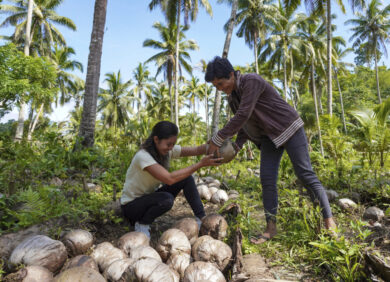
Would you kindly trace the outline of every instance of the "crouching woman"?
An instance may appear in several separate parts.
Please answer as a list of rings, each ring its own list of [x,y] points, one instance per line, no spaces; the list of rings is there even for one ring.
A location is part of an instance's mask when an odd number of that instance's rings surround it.
[[[135,226],[135,231],[139,231],[144,233],[150,238],[150,226],[155,219],[171,209],[175,198],[182,189],[185,197],[191,208],[198,222],[206,215],[194,180],[192,174],[202,167],[220,165],[221,158],[215,158],[211,155],[203,157],[199,162],[187,167],[173,172],[169,172],[169,164],[171,159],[182,157],[202,155],[206,153],[206,144],[195,147],[183,147],[176,145],[178,130],[176,125],[167,121],[161,121],[154,126],[150,135],[147,139],[141,146],[140,150],[135,154],[127,171],[121,198],[121,207],[124,216],[129,219],[130,223]],[[164,184],[159,188],[161,183]]]

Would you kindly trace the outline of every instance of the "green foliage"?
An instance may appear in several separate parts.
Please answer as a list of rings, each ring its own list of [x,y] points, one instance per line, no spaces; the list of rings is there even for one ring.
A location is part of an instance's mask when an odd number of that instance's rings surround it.
[[[55,85],[56,75],[55,67],[46,59],[41,57],[27,57],[13,45],[9,43],[9,45],[0,46],[0,100],[1,108],[7,110],[11,109],[14,104],[22,101],[27,102],[33,99],[42,100],[50,99],[55,94],[57,90],[54,86]]]

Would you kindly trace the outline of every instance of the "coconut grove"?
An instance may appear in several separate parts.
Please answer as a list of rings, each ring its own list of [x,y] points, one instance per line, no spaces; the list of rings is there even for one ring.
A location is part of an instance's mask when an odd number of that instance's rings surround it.
[[[390,73],[387,52],[390,41],[390,5],[384,1],[329,1],[191,0],[118,1],[96,0],[89,3],[66,0],[0,0],[0,281],[194,281],[390,281],[390,264],[388,250],[390,227]]]

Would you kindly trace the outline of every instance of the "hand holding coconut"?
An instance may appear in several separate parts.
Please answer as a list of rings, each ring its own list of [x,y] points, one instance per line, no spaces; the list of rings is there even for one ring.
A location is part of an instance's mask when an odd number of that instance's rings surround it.
[[[234,159],[237,154],[239,150],[238,146],[233,142],[229,139],[227,139],[222,143],[221,147],[219,147],[210,140],[207,149],[209,154],[213,154],[215,159],[216,158],[222,158],[221,163],[227,163]]]

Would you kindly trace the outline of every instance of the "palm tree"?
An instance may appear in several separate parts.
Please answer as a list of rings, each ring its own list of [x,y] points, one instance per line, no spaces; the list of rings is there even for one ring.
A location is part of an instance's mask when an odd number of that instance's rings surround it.
[[[151,89],[151,85],[149,82],[151,81],[150,74],[150,73],[147,66],[143,63],[139,63],[137,67],[133,72],[133,77],[135,80],[136,84],[133,90],[136,94],[139,101],[137,105],[137,110],[139,113],[142,99],[142,93],[146,94],[145,95],[145,104],[146,102],[146,97],[150,96]]]
[[[94,139],[96,115],[97,97],[99,86],[100,69],[105,22],[106,18],[107,0],[95,0],[94,14],[94,18],[91,39],[90,43],[86,81],[85,84],[85,91],[83,107],[83,112],[80,127],[79,137],[81,137],[81,142],[84,147],[92,147],[94,143]]]
[[[98,112],[102,112],[103,125],[107,128],[114,127],[114,135],[116,139],[118,128],[124,128],[126,124],[129,120],[128,111],[131,111],[130,104],[133,98],[130,96],[129,89],[132,83],[131,80],[127,81],[123,83],[122,80],[120,71],[117,73],[107,73],[105,81],[108,85],[108,89],[102,89],[99,95],[100,101],[98,108]]]
[[[187,84],[184,89],[185,94],[186,92],[186,96],[189,100],[189,102],[188,106],[191,107],[192,105],[192,112],[193,120],[194,118],[193,124],[195,124],[196,114],[196,102],[197,98],[199,99],[200,94],[201,96],[201,89],[199,83],[199,79],[193,76],[192,76],[191,80],[187,82]],[[194,133],[195,141],[196,143],[197,137],[196,126],[193,127]]]
[[[152,86],[151,100],[150,98],[149,100],[146,109],[148,113],[151,117],[156,119],[159,120],[163,120],[170,116],[171,116],[171,112],[172,108],[171,107],[169,90],[166,84],[164,83],[156,83],[156,84]]]
[[[380,49],[387,55],[386,43],[387,45],[390,41],[390,4],[381,9],[382,4],[380,0],[372,0],[365,11],[365,15],[358,13],[357,18],[346,21],[346,24],[352,24],[354,27],[350,30],[354,31],[349,41],[355,40],[352,47],[356,48],[364,43],[368,43],[367,47],[367,51],[374,55],[376,78],[376,82],[378,101],[379,105],[382,102],[379,85],[379,78],[377,61],[378,57],[377,50]]]
[[[277,8],[271,4],[274,1],[270,0],[239,0],[239,9],[236,20],[236,25],[240,25],[240,26],[237,32],[237,37],[244,37],[245,41],[249,46],[249,47],[254,49],[254,59],[255,69],[256,73],[259,73],[258,64],[258,44],[261,36],[264,41],[266,36],[267,30],[271,24],[274,24],[277,19],[280,19]]]
[[[181,48],[179,46],[181,34],[180,29],[181,11],[184,10],[185,21],[185,25],[188,29],[188,19],[190,15],[190,21],[195,21],[199,10],[199,4],[204,7],[209,15],[212,16],[212,9],[208,1],[209,0],[152,0],[149,5],[150,9],[154,9],[158,4],[165,13],[168,20],[171,28],[176,24],[176,36],[175,59],[174,78],[175,100],[175,122],[179,128],[179,117],[178,119],[179,111],[178,107],[179,75],[179,62],[180,52]]]
[[[281,19],[275,22],[275,25],[272,30],[264,45],[262,53],[260,55],[260,61],[267,61],[268,56],[269,58],[270,67],[277,65],[278,69],[283,68],[283,74],[284,97],[287,102],[287,90],[289,83],[294,76],[293,63],[293,57],[299,55],[299,47],[302,43],[296,33],[298,28],[298,24],[306,19],[305,15],[301,13],[293,17],[295,10],[291,8],[291,9],[284,8],[279,2],[278,8]],[[290,68],[290,79],[288,79],[288,65]]]
[[[169,27],[165,26],[158,22],[152,26],[159,31],[162,41],[159,41],[151,39],[146,39],[143,44],[144,47],[151,47],[155,49],[161,50],[161,51],[147,60],[146,63],[154,61],[157,66],[156,78],[163,71],[168,84],[169,93],[171,98],[171,122],[177,119],[173,117],[174,109],[174,103],[171,91],[172,79],[174,74],[174,70],[176,49],[176,26]],[[179,69],[184,68],[190,75],[192,72],[192,66],[186,61],[190,60],[190,56],[187,50],[198,50],[199,48],[194,40],[185,40],[185,36],[184,34],[185,28],[181,28],[179,43],[180,54],[179,59]],[[175,102],[175,106],[179,104]]]

